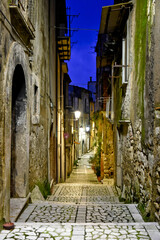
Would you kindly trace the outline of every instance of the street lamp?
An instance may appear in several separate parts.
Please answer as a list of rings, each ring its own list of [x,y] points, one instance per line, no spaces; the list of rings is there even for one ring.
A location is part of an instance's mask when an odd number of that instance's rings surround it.
[[[81,134],[83,131],[83,126],[81,125],[79,129]]]
[[[88,126],[86,126],[86,132],[89,133],[90,131],[90,127]]]
[[[78,111],[73,112],[75,113],[75,119],[78,120],[80,118],[81,114],[81,113],[82,112]]]
[[[83,133],[83,128],[82,124],[79,128],[79,132],[80,134],[79,138],[81,145],[81,156],[83,153],[83,147],[84,143],[83,136],[84,138],[83,134],[84,132]]]
[[[78,129],[79,123],[79,121],[78,121],[81,115],[81,112],[77,110],[77,111],[74,112],[75,116],[75,121],[77,122],[74,122],[75,130]],[[79,150],[75,147],[75,143],[76,135],[78,135],[77,138],[79,142],[79,131],[75,131],[74,134],[74,159],[75,161],[76,157],[77,154],[75,153]]]

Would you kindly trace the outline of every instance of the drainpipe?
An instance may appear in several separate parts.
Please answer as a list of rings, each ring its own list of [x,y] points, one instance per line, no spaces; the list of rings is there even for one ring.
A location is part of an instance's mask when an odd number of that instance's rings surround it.
[[[111,89],[112,97],[111,95],[112,99],[111,112],[111,120],[114,124],[114,62],[112,62],[112,69],[111,84]]]

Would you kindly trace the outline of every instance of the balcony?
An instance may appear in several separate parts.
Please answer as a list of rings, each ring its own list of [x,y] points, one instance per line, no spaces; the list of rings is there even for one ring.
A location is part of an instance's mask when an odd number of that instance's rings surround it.
[[[70,60],[71,50],[70,37],[63,36],[65,37],[58,37],[57,41],[59,56],[61,60]]]
[[[125,24],[128,18],[128,16],[133,7],[133,5],[132,1],[126,1],[123,3],[121,3],[109,6],[103,7],[102,10],[101,20],[99,34],[111,34],[109,35],[113,37],[113,39],[119,39],[120,36],[123,31]]]
[[[13,30],[17,32],[19,36],[23,41],[25,45],[29,47],[31,43],[30,44],[30,40],[34,39],[34,32],[35,30],[29,18],[28,17],[25,7],[25,1],[23,0],[12,0],[9,2],[9,6],[11,18],[11,22],[13,26],[14,29]]]

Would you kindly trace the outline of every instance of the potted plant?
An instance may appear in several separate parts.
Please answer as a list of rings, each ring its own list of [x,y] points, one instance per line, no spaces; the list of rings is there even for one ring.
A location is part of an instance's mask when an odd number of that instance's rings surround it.
[[[6,230],[10,230],[14,229],[14,223],[10,222],[7,222],[3,224],[3,228]]]
[[[97,165],[95,169],[96,171],[96,175],[99,182],[101,181],[101,170],[100,165]]]
[[[96,174],[98,181],[101,181],[101,160],[100,155],[99,157],[96,153],[95,156],[90,158],[90,162],[92,165],[92,169],[93,169],[95,174]]]

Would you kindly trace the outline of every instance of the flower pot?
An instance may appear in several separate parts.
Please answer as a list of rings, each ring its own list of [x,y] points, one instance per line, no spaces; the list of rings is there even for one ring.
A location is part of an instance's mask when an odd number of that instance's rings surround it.
[[[98,181],[101,182],[101,176],[97,176]]]
[[[6,230],[10,230],[14,229],[14,223],[9,222],[4,224],[3,223],[3,228]]]

